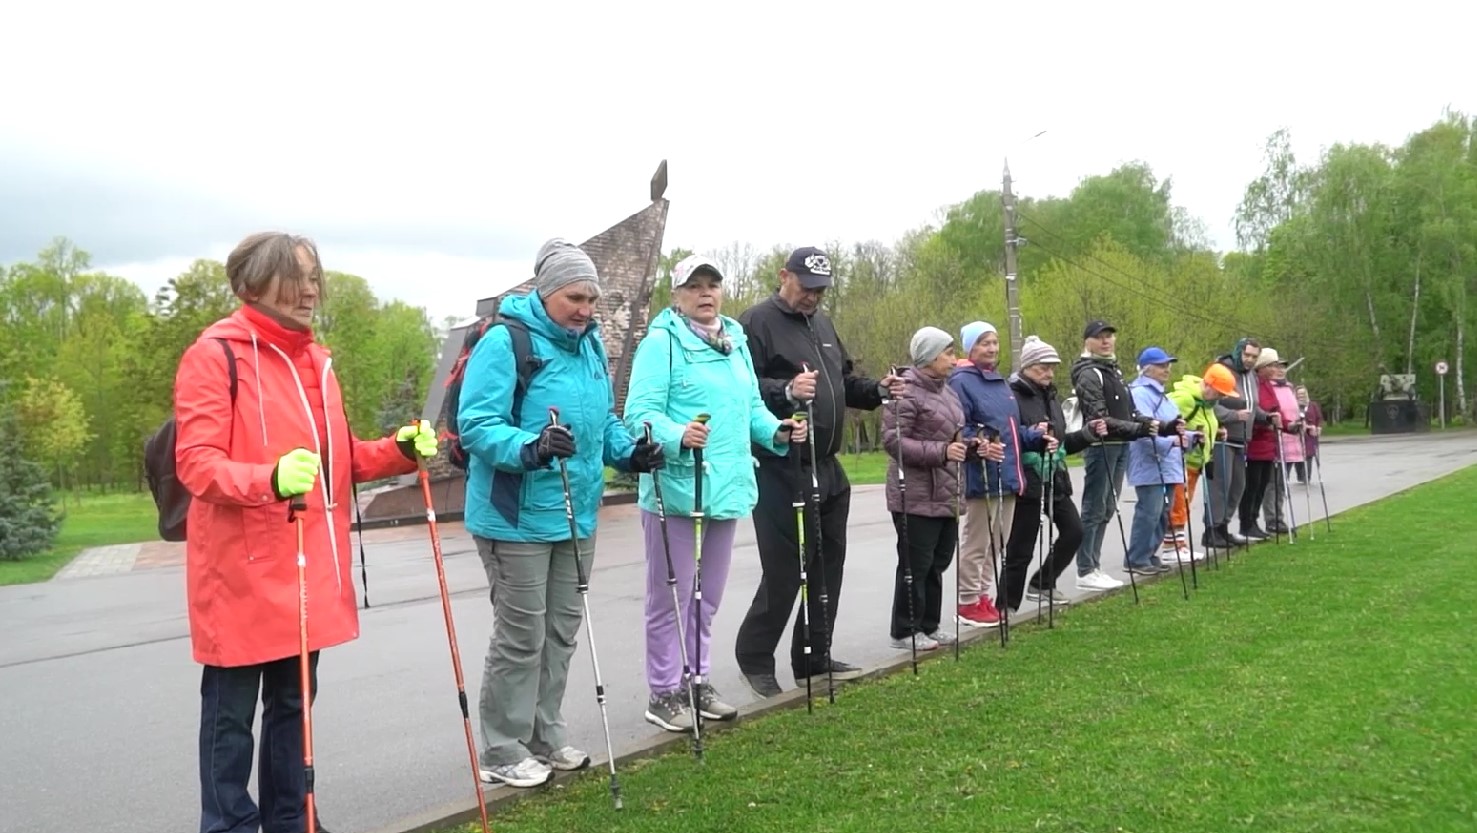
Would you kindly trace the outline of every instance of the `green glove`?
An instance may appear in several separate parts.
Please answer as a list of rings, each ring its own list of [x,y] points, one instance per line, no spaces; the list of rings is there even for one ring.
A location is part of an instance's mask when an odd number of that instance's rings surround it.
[[[297,448],[279,458],[272,477],[273,489],[281,499],[305,494],[314,486],[321,463],[319,456],[303,448]]]
[[[421,420],[413,424],[400,428],[396,435],[396,440],[404,451],[416,453],[421,457],[428,458],[434,457],[438,453],[439,445],[432,425],[429,421]]]

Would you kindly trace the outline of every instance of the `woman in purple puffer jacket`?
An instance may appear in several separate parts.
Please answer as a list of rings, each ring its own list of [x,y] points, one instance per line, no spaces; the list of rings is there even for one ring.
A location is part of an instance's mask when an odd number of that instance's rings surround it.
[[[964,459],[969,446],[959,437],[964,414],[959,398],[947,382],[957,357],[952,337],[943,330],[926,326],[913,336],[909,347],[913,366],[903,373],[907,392],[899,399],[883,405],[883,444],[890,458],[886,487],[887,504],[898,533],[898,563],[890,631],[893,647],[909,651],[915,642],[920,652],[954,642],[954,636],[940,629],[943,602],[942,577],[952,560],[958,534],[957,505],[957,467]]]

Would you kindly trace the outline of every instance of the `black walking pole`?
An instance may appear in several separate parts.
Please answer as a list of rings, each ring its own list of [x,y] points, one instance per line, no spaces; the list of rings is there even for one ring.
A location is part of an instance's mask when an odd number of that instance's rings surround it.
[[[988,477],[988,462],[985,462],[982,472],[985,476],[986,484],[987,511],[986,516],[988,534],[990,538],[989,556],[997,595],[1002,590],[1001,573],[1004,555],[1002,541],[1005,537],[1001,530],[1003,506],[1003,473],[1000,462],[996,464],[995,492],[995,506],[992,510],[988,505],[989,490]],[[1000,640],[1002,649],[1006,647],[1008,640],[1010,604],[1007,598],[1003,607],[997,611],[1001,617],[1000,628]],[[979,425],[976,432],[985,431],[987,444],[995,444],[1001,440],[1001,435],[992,428]]]
[[[910,633],[912,669],[915,676],[918,676],[917,643],[917,629],[918,623],[914,598],[914,578],[911,563],[911,543],[908,536],[908,527],[906,479],[902,447],[903,442],[900,417],[900,401],[889,394],[888,403],[892,405],[898,449],[896,460],[898,469],[901,525],[899,551],[904,573],[904,585],[906,593]],[[895,367],[889,372],[894,376],[900,375]]]
[[[806,503],[805,489],[803,483],[802,459],[803,447],[792,444],[789,452],[793,463],[795,490],[792,501],[796,521],[799,563],[800,597],[800,613],[802,625],[803,649],[807,672],[805,678],[807,713],[813,713],[812,685],[812,633],[809,616],[809,595],[804,512]],[[793,419],[797,421],[807,421],[808,428],[814,428],[808,424],[808,411],[794,414]]]
[[[1044,515],[1046,519],[1045,540],[1046,549],[1038,577],[1038,617],[1040,594],[1047,594],[1048,621],[1049,630],[1054,628],[1055,577],[1052,573],[1051,565],[1055,518],[1054,495],[1055,451],[1048,450],[1046,457],[1047,469],[1043,481]],[[1047,439],[1053,439],[1052,427],[1049,421],[1044,434]]]
[[[820,570],[820,601],[824,626],[823,661],[826,669],[828,689],[828,703],[835,704],[834,673],[831,660],[832,631],[834,622],[831,614],[824,551],[824,538],[820,491],[818,483],[818,461],[814,415],[814,397],[806,405],[808,423],[810,430],[806,433],[811,457],[811,498],[814,508],[816,523],[815,550],[815,560]],[[802,363],[802,372],[811,372],[808,364]]]
[[[704,476],[704,448],[693,448],[694,470],[694,505],[693,510],[694,532],[694,577],[693,581],[694,637],[695,642],[693,672],[689,682],[689,689],[697,703],[693,716],[695,739],[700,731],[702,717],[700,693],[703,686],[701,666],[701,628],[703,599],[702,594],[702,552],[704,532],[703,490]],[[711,417],[707,413],[701,413],[694,419],[705,426]]]

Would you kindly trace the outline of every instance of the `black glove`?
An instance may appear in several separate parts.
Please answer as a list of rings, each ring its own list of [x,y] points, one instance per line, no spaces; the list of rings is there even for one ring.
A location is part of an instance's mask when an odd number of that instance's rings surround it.
[[[1204,465],[1202,470],[1204,475],[1207,480],[1215,480],[1215,470],[1214,461],[1207,461]]]
[[[663,448],[659,443],[649,443],[642,439],[637,442],[630,458],[629,467],[632,473],[651,472],[662,468],[665,464]]]
[[[558,425],[548,425],[543,429],[538,438],[524,446],[525,465],[530,461],[535,464],[529,468],[548,466],[555,458],[568,458],[574,456],[576,452],[574,437],[566,427]]]

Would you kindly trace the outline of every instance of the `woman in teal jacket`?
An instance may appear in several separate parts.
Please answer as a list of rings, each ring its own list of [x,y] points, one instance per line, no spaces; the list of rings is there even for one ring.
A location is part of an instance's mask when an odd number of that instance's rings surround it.
[[[555,238],[542,246],[535,264],[534,294],[504,299],[500,312],[513,323],[489,328],[470,354],[462,388],[457,429],[469,459],[465,516],[496,597],[493,632],[485,664],[479,708],[484,747],[481,754],[482,779],[525,788],[548,782],[554,769],[573,770],[589,765],[589,755],[567,744],[562,702],[582,615],[575,558],[583,557],[585,575],[589,575],[606,464],[625,471],[647,471],[662,464],[661,448],[634,442],[614,413],[614,396],[594,310],[600,291],[598,274],[588,256],[576,246]],[[509,325],[526,329],[540,369],[532,375],[518,413],[512,413],[515,372]],[[566,463],[579,542],[572,540],[558,460]],[[559,425],[550,420],[553,408],[558,408]]]
[[[639,437],[649,425],[667,463],[660,475],[641,475],[639,496],[645,539],[647,570],[646,609],[646,672],[651,694],[645,719],[668,731],[689,732],[694,722],[689,705],[689,679],[684,679],[676,616],[681,615],[689,662],[700,657],[698,675],[704,682],[691,693],[703,719],[729,720],[738,712],[722,700],[709,682],[711,622],[723,597],[738,520],[750,514],[758,498],[751,442],[781,457],[788,452],[788,440],[805,441],[805,423],[774,418],[761,398],[744,331],[736,320],[720,315],[722,274],[711,260],[694,254],[680,262],[673,271],[673,306],[656,316],[636,351],[625,412],[626,429]],[[699,621],[693,616],[694,533],[694,448],[704,449],[703,493],[702,608]],[[675,612],[669,585],[667,557],[652,477],[660,476],[672,565],[680,598]],[[706,425],[695,419],[700,413],[712,416]]]

